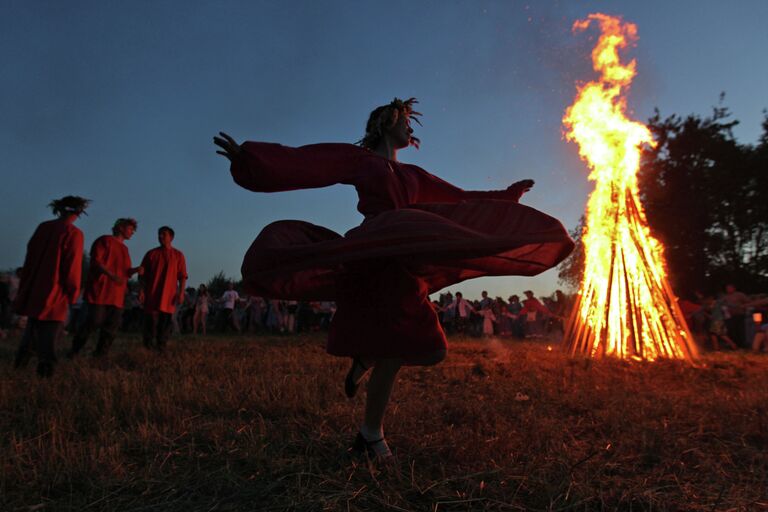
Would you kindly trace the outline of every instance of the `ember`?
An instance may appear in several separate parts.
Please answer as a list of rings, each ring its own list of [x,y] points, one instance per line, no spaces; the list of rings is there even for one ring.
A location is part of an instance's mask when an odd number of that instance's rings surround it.
[[[583,31],[593,23],[599,24],[601,35],[592,53],[593,66],[601,77],[580,87],[575,102],[567,109],[563,121],[567,129],[565,138],[577,142],[581,157],[591,168],[589,179],[595,181],[595,188],[588,201],[583,239],[585,255],[584,276],[566,332],[565,343],[570,351],[594,357],[605,355],[649,361],[664,358],[695,360],[698,352],[665,275],[663,248],[650,234],[643,208],[638,198],[637,174],[641,144],[655,145],[646,125],[627,118],[625,92],[636,73],[636,60],[623,65],[617,51],[636,41],[637,27],[618,18],[602,14],[592,14],[574,24],[573,31]]]

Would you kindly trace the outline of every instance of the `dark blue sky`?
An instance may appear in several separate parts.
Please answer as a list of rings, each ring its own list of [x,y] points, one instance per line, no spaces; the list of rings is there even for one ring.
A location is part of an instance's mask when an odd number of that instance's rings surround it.
[[[307,220],[342,232],[359,223],[354,189],[343,186],[278,194],[253,194],[234,185],[225,161],[214,153],[211,137],[221,129],[241,140],[263,140],[292,145],[331,141],[354,142],[360,138],[369,110],[395,97],[418,96],[425,126],[417,130],[423,148],[403,151],[399,156],[467,189],[501,188],[528,176],[538,182],[523,202],[560,218],[569,229],[576,224],[591,188],[574,146],[562,140],[561,116],[574,97],[575,82],[592,79],[589,35],[570,33],[573,21],[595,11],[621,15],[638,25],[640,41],[630,55],[638,59],[638,75],[628,100],[636,118],[645,121],[657,106],[663,114],[709,114],[721,91],[740,126],[734,131],[741,142],[754,143],[760,134],[761,111],[768,106],[768,29],[768,1],[523,2],[457,1],[350,2],[14,1],[0,1],[0,142],[3,218],[0,224],[0,269],[21,264],[27,240],[38,223],[51,217],[45,205],[53,198],[73,193],[94,199],[88,215],[77,224],[85,231],[87,246],[120,216],[137,217],[140,231],[128,245],[136,262],[156,243],[156,228],[166,223],[177,230],[175,245],[186,253],[193,286],[220,270],[237,277],[242,256],[259,229],[272,220],[290,218]],[[487,278],[451,287],[473,297],[483,289],[503,297],[529,288],[546,295],[557,287],[556,270],[535,278]]]

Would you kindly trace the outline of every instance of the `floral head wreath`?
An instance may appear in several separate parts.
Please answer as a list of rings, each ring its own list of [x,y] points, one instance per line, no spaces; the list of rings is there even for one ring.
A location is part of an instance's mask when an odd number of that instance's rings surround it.
[[[66,196],[62,198],[54,200],[48,205],[56,216],[62,216],[74,214],[79,216],[85,213],[85,209],[89,206],[91,200],[83,198],[79,196]]]
[[[378,107],[370,114],[366,127],[365,135],[357,144],[368,149],[372,149],[376,147],[386,131],[396,124],[401,115],[406,117],[409,121],[413,121],[422,126],[417,116],[423,115],[413,109],[413,105],[419,101],[412,97],[406,100],[395,98],[390,104]],[[409,140],[409,144],[419,148],[420,142],[418,138],[411,136]]]

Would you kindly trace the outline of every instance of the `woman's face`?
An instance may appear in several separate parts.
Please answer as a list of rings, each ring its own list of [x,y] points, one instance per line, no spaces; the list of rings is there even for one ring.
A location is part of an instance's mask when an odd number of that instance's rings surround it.
[[[396,149],[400,149],[408,147],[410,143],[411,134],[413,133],[408,116],[400,112],[394,125],[388,130],[387,134]]]

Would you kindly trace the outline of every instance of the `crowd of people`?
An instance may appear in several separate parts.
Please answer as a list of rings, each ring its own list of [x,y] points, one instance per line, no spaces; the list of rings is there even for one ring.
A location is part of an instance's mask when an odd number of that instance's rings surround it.
[[[505,301],[502,297],[490,298],[487,291],[483,291],[479,300],[470,301],[464,298],[461,292],[441,294],[438,300],[432,303],[446,332],[474,336],[510,336],[518,338],[537,338],[554,333],[562,334],[569,310],[569,303],[565,294],[558,289],[551,297],[546,297],[540,301],[531,290],[525,290],[522,302],[518,295],[512,295]]]
[[[768,351],[768,295],[762,294],[750,296],[740,291],[732,284],[726,284],[720,293],[707,295],[697,291],[691,298],[679,300],[679,304],[689,326],[700,345],[716,350],[727,347],[732,350],[743,349],[750,349],[756,352]]]
[[[186,288],[184,302],[178,306],[172,318],[173,333],[205,334],[211,329],[220,333],[250,333],[289,334],[327,330],[337,307],[333,301],[304,301],[269,299],[257,296],[241,296],[235,288],[235,283],[229,281],[227,290],[219,297],[211,297],[206,286],[202,283],[199,288]],[[464,299],[461,292],[442,294],[433,304],[445,332],[477,337],[492,335],[532,338],[541,337],[556,332],[562,333],[567,310],[566,296],[559,290],[551,297],[546,297],[541,301],[530,291],[524,292],[526,297],[522,302],[515,294],[506,301],[499,297],[491,300],[484,290],[481,299],[470,301]]]
[[[327,331],[336,308],[332,301],[305,301],[266,299],[255,295],[243,296],[235,289],[235,284],[230,282],[226,291],[220,297],[212,297],[204,283],[197,288],[186,288],[184,302],[178,306],[172,319],[173,333],[204,335],[211,329],[219,333],[254,333],[287,334],[320,331]]]
[[[304,301],[269,299],[253,295],[241,296],[234,282],[229,282],[224,293],[213,297],[205,284],[185,288],[182,302],[175,305],[166,329],[172,334],[206,335],[209,331],[219,333],[293,334],[328,330],[337,305],[332,301]],[[568,310],[567,297],[559,290],[551,296],[539,300],[532,291],[526,291],[524,301],[514,294],[504,301],[500,296],[492,300],[484,290],[480,299],[465,300],[461,292],[441,294],[433,304],[442,326],[447,333],[476,337],[495,335],[519,338],[537,338],[563,332]],[[106,332],[117,331],[128,333],[141,332],[145,323],[141,281],[128,281],[125,292],[124,305],[118,319],[116,308],[112,308]],[[101,305],[85,298],[84,292],[70,308],[70,313],[64,324],[64,332],[75,336],[78,353],[93,330],[89,316],[104,316]],[[18,289],[20,267],[16,271],[0,274],[0,296],[2,316],[0,323],[0,333],[25,328],[27,318],[14,315],[10,306]],[[101,341],[94,354],[99,355],[104,351],[105,342]]]
[[[234,282],[227,283],[227,288],[220,296],[213,296],[204,283],[197,288],[185,287],[187,276],[184,254],[172,247],[174,230],[165,225],[158,230],[159,246],[147,252],[139,266],[133,267],[125,242],[131,239],[137,227],[135,219],[123,218],[116,220],[111,234],[100,236],[92,245],[87,279],[81,280],[82,234],[73,224],[88,205],[88,201],[74,196],[68,196],[50,204],[58,218],[41,224],[29,242],[24,266],[0,275],[0,336],[4,337],[15,328],[24,332],[16,358],[16,366],[24,366],[33,352],[38,356],[38,374],[45,376],[52,374],[55,360],[54,343],[62,331],[72,335],[72,345],[66,356],[73,358],[81,352],[93,334],[99,333],[92,355],[105,356],[118,332],[141,332],[145,348],[163,351],[170,334],[207,334],[211,329],[217,332],[287,334],[328,330],[336,309],[335,302],[282,300],[240,295]],[[525,290],[522,301],[518,295],[492,298],[484,290],[479,299],[466,300],[461,292],[441,294],[432,304],[445,333],[477,337],[497,336],[524,339],[562,334],[570,311],[570,299],[560,290],[540,301],[531,290]],[[750,348],[755,351],[768,351],[768,298],[764,295],[748,296],[729,283],[717,296],[706,296],[698,292],[694,298],[681,300],[680,307],[700,345],[714,350]],[[44,265],[56,261],[64,265]]]
[[[120,218],[115,221],[111,233],[96,238],[91,247],[89,264],[84,287],[82,271],[84,244],[84,234],[74,224],[89,206],[90,201],[78,196],[66,196],[49,203],[56,219],[40,223],[29,240],[23,266],[15,273],[18,281],[14,283],[12,312],[25,320],[24,330],[15,356],[14,365],[18,369],[26,366],[33,355],[37,357],[37,373],[42,377],[51,377],[57,360],[55,345],[67,325],[74,326],[72,345],[66,356],[76,358],[93,334],[99,334],[93,355],[106,356],[123,322],[123,313],[130,278],[137,274],[141,285],[138,298],[142,309],[142,336],[145,347],[162,352],[167,342],[176,305],[183,302],[187,277],[185,256],[172,245],[175,233],[168,225],[158,228],[158,246],[145,254],[140,265],[134,268],[125,242],[131,239],[137,228],[137,221],[131,218]],[[9,280],[7,304],[4,308],[3,321],[8,321],[11,293]],[[81,308],[69,308],[82,296]]]
[[[30,240],[24,266],[0,276],[0,337],[15,328],[24,330],[16,358],[16,366],[23,366],[34,352],[38,358],[38,374],[51,376],[56,358],[53,344],[63,331],[73,336],[67,357],[77,357],[95,332],[99,334],[92,355],[106,356],[119,330],[130,332],[141,331],[146,348],[163,351],[170,334],[207,334],[210,329],[223,333],[296,333],[327,330],[336,309],[335,302],[268,299],[254,295],[242,297],[232,281],[220,296],[213,296],[204,283],[197,288],[185,287],[187,276],[184,254],[172,247],[174,232],[168,225],[158,229],[159,246],[147,252],[139,266],[133,268],[126,244],[138,228],[135,219],[121,218],[115,222],[111,234],[101,236],[92,244],[87,277],[81,280],[83,234],[72,224],[88,205],[88,200],[67,196],[50,204],[58,218],[40,225]],[[522,301],[518,295],[491,298],[485,290],[477,300],[466,300],[461,292],[441,294],[432,304],[446,333],[470,336],[532,338],[563,334],[570,307],[569,298],[561,291],[539,300],[531,290],[525,290]],[[694,298],[681,300],[680,306],[692,331],[701,345],[715,350],[749,348],[755,351],[768,351],[768,299],[762,295],[750,297],[728,284],[718,296],[706,296],[698,292]],[[59,267],[45,264],[47,260],[63,262]],[[56,240],[57,251],[51,251],[48,242]]]

